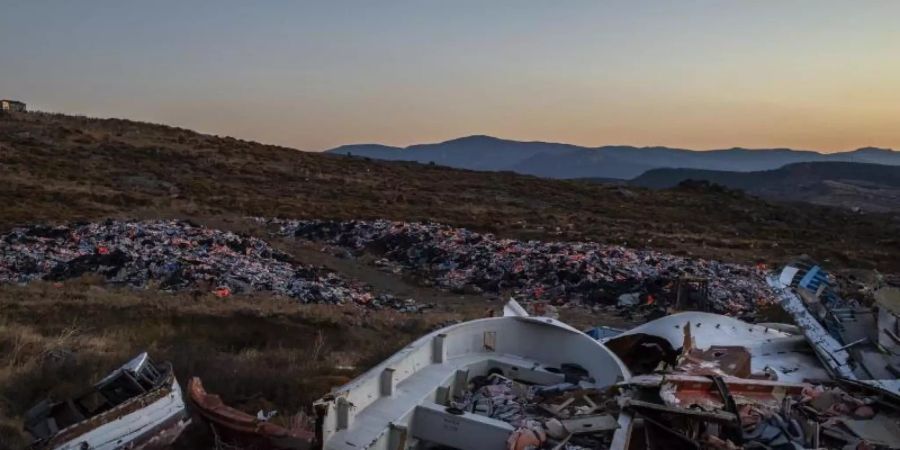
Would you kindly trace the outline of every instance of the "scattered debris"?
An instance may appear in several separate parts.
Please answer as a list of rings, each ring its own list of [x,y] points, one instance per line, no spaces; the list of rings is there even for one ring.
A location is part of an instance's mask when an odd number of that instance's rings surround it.
[[[589,448],[608,447],[612,439],[612,433],[620,427],[614,415],[618,412],[618,407],[610,395],[595,389],[581,389],[578,384],[586,374],[581,368],[579,376],[562,385],[546,386],[518,382],[495,373],[488,376],[476,376],[470,380],[468,389],[450,404],[454,408],[506,422],[517,428],[510,438],[511,448],[524,448],[531,444],[536,448],[549,448],[581,446]]]
[[[155,364],[145,352],[109,374],[85,393],[72,399],[59,402],[43,401],[28,411],[25,416],[25,428],[34,438],[33,448],[44,449],[77,449],[110,450],[123,448],[136,449],[148,449],[165,448],[176,440],[190,421],[182,396],[182,392],[169,363]]]
[[[351,256],[365,251],[380,255],[375,264],[393,273],[410,274],[447,289],[504,294],[526,301],[533,315],[514,299],[505,305],[502,316],[457,323],[422,337],[384,362],[314,403],[317,430],[279,426],[270,420],[275,412],[245,413],[225,405],[218,396],[206,393],[199,379],[192,378],[187,389],[197,411],[225,441],[247,448],[295,449],[470,448],[503,450],[710,449],[900,448],[900,290],[890,286],[874,292],[870,307],[838,296],[831,276],[815,263],[801,260],[766,278],[765,267],[749,267],[581,242],[522,242],[434,224],[376,221],[336,222],[271,220],[284,235],[325,242],[336,252]],[[0,238],[0,282],[54,281],[96,272],[111,282],[140,288],[154,284],[166,290],[205,289],[219,298],[255,291],[275,292],[307,302],[352,303],[415,312],[428,308],[412,300],[373,294],[368,287],[348,283],[329,270],[300,265],[260,240],[174,221],[107,223],[21,228]],[[190,421],[170,365],[154,365],[145,352],[99,382],[89,393],[61,403],[42,402],[26,414],[26,426],[38,448],[153,448],[173,442]],[[653,310],[658,317],[628,331],[598,326],[583,333],[557,320],[557,304],[578,304]],[[707,310],[752,318],[756,306],[777,301],[795,324],[755,324]]]
[[[588,242],[550,242],[513,240],[432,223],[391,222],[386,220],[341,222],[257,219],[261,222],[278,226],[280,234],[315,241],[324,241],[339,254],[370,252],[380,255],[377,264],[417,275],[427,282],[456,291],[499,293],[510,291],[518,299],[528,301],[547,301],[558,304],[573,303],[635,306],[639,304],[663,308],[672,307],[677,303],[737,316],[751,316],[758,304],[775,302],[775,294],[765,281],[765,272],[762,268],[675,256],[648,250],[637,250]]]
[[[269,246],[265,241],[248,236],[197,226],[185,221],[150,221],[136,222],[108,220],[102,223],[76,224],[56,227],[36,226],[16,229],[0,238],[0,282],[24,283],[39,279],[56,281],[77,277],[87,273],[101,274],[110,283],[142,288],[154,282],[162,290],[205,290],[220,298],[251,292],[271,292],[295,298],[305,303],[352,303],[373,307],[391,307],[413,313],[428,306],[418,305],[411,299],[401,300],[387,294],[375,295],[368,286],[346,281],[330,270],[301,264]]]
[[[769,327],[745,323],[733,318],[698,312],[687,312],[665,317],[604,340],[605,344],[621,358],[635,375],[619,384],[623,391],[618,400],[623,409],[634,413],[637,426],[634,432],[641,435],[646,448],[711,448],[724,449],[775,448],[794,449],[817,448],[900,448],[900,439],[892,436],[900,425],[900,397],[885,396],[864,384],[849,387],[840,379],[833,379],[813,354],[813,347],[802,337]]]
[[[471,448],[504,450],[547,449],[775,449],[900,448],[900,401],[864,385],[846,385],[829,377],[803,336],[710,313],[687,312],[665,317],[603,340],[633,375],[623,372],[623,379],[610,385],[607,370],[587,365],[589,350],[570,334],[547,333],[560,325],[557,320],[525,315],[515,301],[508,303],[505,317],[475,320],[431,333],[317,403],[322,425],[323,449],[378,448]],[[549,328],[519,329],[524,322]]]
[[[620,295],[617,302],[618,306],[637,306],[640,302],[640,292],[631,292],[633,293],[628,293]]]
[[[817,264],[809,261],[798,261],[785,267],[779,275],[770,277],[770,285],[781,289],[781,307],[793,317],[825,366],[835,378],[858,381],[900,396],[900,347],[893,338],[898,330],[898,318],[897,297],[893,296],[891,288],[884,288],[877,297],[875,308],[865,307],[854,301],[841,298],[833,287],[833,278]]]

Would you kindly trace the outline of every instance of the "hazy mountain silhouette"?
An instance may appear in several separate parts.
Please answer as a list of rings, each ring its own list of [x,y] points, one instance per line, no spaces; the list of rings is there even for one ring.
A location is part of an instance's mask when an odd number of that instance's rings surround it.
[[[809,162],[792,164],[773,170],[748,172],[721,171],[690,169],[653,169],[631,180],[629,184],[655,188],[672,188],[687,180],[701,180],[748,192],[763,197],[780,200],[800,201],[835,206],[852,207],[872,211],[900,211],[900,167],[896,166],[850,162]],[[864,150],[850,153],[861,156],[872,152]],[[887,155],[879,151],[873,154],[883,157]]]
[[[415,145],[403,148],[373,144],[345,145],[327,152],[388,160],[416,161],[474,170],[508,170],[520,173],[555,178],[604,178],[631,179],[649,170],[660,168],[681,168],[744,172],[771,170],[790,164],[804,162],[851,162],[900,165],[900,152],[886,149],[866,148],[846,152],[826,154],[813,151],[785,149],[746,149],[740,148],[700,151],[663,147],[606,146],[593,148],[559,143],[511,141],[488,136],[469,136],[439,143]]]

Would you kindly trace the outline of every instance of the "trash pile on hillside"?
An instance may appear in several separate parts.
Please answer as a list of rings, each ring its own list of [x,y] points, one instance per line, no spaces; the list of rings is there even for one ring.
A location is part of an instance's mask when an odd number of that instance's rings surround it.
[[[547,301],[556,303],[615,304],[632,306],[674,301],[679,292],[679,280],[702,280],[709,310],[735,315],[751,314],[758,304],[774,302],[775,295],[764,279],[765,269],[761,268],[677,256],[656,252],[588,242],[548,242],[499,239],[490,234],[481,234],[465,229],[429,223],[390,222],[385,220],[336,222],[329,221],[262,220],[266,223],[279,226],[281,234],[314,241],[324,241],[337,248],[338,253],[369,251],[384,256],[378,263],[395,271],[407,271],[441,287],[453,290],[496,293],[511,292],[516,298],[526,301]]]
[[[91,273],[103,275],[107,282],[141,288],[155,282],[161,290],[206,289],[221,297],[237,294],[262,291],[271,292],[295,298],[305,303],[356,303],[361,305],[393,307],[398,309],[415,310],[417,306],[387,295],[375,296],[366,286],[350,283],[328,269],[298,264],[260,239],[194,225],[184,221],[148,221],[137,222],[111,221],[54,227],[36,226],[16,229],[0,238],[0,282],[25,283],[34,280],[63,280]]]

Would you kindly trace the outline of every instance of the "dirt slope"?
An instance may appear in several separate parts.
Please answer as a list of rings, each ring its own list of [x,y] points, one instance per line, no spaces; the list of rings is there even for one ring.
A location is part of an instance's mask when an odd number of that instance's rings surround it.
[[[23,114],[0,117],[0,229],[37,221],[60,221],[118,216],[139,217],[233,217],[249,215],[309,218],[387,218],[401,220],[431,220],[519,237],[596,240],[739,261],[778,261],[806,252],[835,266],[876,267],[883,271],[900,271],[900,244],[896,237],[900,222],[889,215],[858,215],[828,208],[774,204],[733,192],[704,188],[659,191],[598,185],[585,182],[549,180],[512,174],[466,171],[402,162],[383,162],[313,153],[196,133],[182,129],[121,120],[101,120],[59,115]]]
[[[312,153],[195,133],[186,130],[120,120],[99,120],[57,115],[0,115],[0,231],[21,224],[121,217],[145,218],[188,217],[208,226],[246,232],[269,239],[265,231],[240,218],[247,215],[338,219],[383,217],[400,220],[430,220],[518,237],[599,240],[737,261],[780,260],[802,253],[814,255],[834,266],[877,267],[884,271],[900,271],[897,222],[891,216],[853,214],[824,208],[775,204],[708,186],[663,191],[548,180],[508,173],[482,173],[408,163],[381,162]],[[21,448],[27,441],[21,430],[21,414],[48,393],[58,398],[78,391],[138,351],[148,350],[159,360],[173,360],[180,380],[197,374],[226,401],[254,414],[259,408],[278,409],[285,419],[318,397],[430,329],[449,321],[480,317],[500,302],[432,290],[352,262],[331,257],[293,243],[273,239],[273,244],[304,262],[324,265],[386,291],[440,306],[427,314],[413,315],[322,305],[306,305],[273,296],[239,296],[224,301],[211,296],[111,288],[92,278],[54,284],[43,282],[25,286],[0,286],[0,449]],[[564,319],[581,326],[624,320],[591,313],[576,317],[564,311]],[[209,436],[199,429],[181,445],[185,448],[209,448]]]

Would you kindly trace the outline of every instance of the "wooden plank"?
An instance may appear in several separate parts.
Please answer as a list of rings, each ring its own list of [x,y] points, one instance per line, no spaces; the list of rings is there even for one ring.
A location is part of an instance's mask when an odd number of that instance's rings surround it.
[[[685,409],[636,400],[628,399],[624,401],[623,408],[629,409],[650,410],[666,413],[687,416],[707,420],[713,420],[721,422],[736,422],[737,416],[731,413],[722,411],[716,412],[709,412],[693,409]]]

